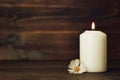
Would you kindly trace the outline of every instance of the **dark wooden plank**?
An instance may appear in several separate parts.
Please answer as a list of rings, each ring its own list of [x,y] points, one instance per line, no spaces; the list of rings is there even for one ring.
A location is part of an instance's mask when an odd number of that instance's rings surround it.
[[[80,7],[81,5],[88,6],[90,8],[91,7],[96,8],[97,6],[102,7],[119,7],[120,5],[119,6],[120,2],[120,1],[116,0],[75,0],[75,6],[79,7],[78,6]]]
[[[79,33],[74,33],[67,31],[49,31],[43,32],[45,31],[40,31],[38,32],[26,32],[22,33],[19,37],[20,40],[15,40],[14,42],[15,37],[18,37],[14,35],[17,35],[15,34],[11,34],[12,35],[14,36],[11,38],[5,38],[8,37],[10,34],[8,34],[10,33],[6,34],[3,35],[7,35],[2,38],[1,39],[1,46],[3,46],[0,51],[1,51],[1,59],[0,57],[1,61],[3,59],[26,59],[24,58],[29,59],[37,60],[46,59],[55,59],[57,60],[70,59],[76,56],[77,54],[78,56],[78,37],[74,34],[78,34],[79,36]],[[64,55],[70,55],[68,56],[62,56]],[[6,53],[7,55],[7,56],[3,54]],[[7,51],[4,50],[7,49]],[[12,39],[13,41],[10,40]],[[27,53],[27,57],[26,55]],[[9,46],[10,45],[12,46]],[[4,47],[5,46],[7,47]],[[16,56],[13,56],[14,55]]]
[[[0,17],[6,17],[10,18],[8,17],[19,19],[19,18],[23,18],[35,16],[42,16],[40,17],[44,16],[48,17],[46,16],[57,16],[55,17],[62,16],[69,16],[73,17],[74,14],[74,18],[76,16],[80,17],[81,15],[81,17],[88,16],[87,14],[89,13],[86,7],[80,8],[67,8],[69,7],[58,8],[54,7],[56,8],[48,8],[50,7],[46,8],[32,7],[28,7],[27,9],[26,7],[20,8],[22,7],[18,8],[13,8],[1,7],[0,12],[1,12],[1,16]],[[83,10],[86,9],[86,11]]]
[[[94,18],[102,18],[111,17],[117,15],[119,12],[119,8],[113,8],[115,7],[111,8],[113,7],[109,8],[102,8],[98,6],[96,9],[92,8],[85,7],[71,8],[66,7],[62,8],[39,8],[37,7],[33,8],[35,7],[21,8],[11,8],[1,7],[0,11],[0,15],[1,19],[0,20],[7,20],[5,21],[9,20],[13,22],[14,21],[19,21],[19,19],[22,20],[23,18],[23,22],[25,19],[26,21],[29,20],[47,19],[57,19],[61,18],[64,19],[77,18],[81,19],[89,17]]]
[[[27,61],[21,62],[9,62],[11,61],[7,62],[3,61],[4,62],[0,62],[0,64],[3,64],[1,65],[0,66],[0,79],[4,80],[8,80],[9,77],[9,80],[49,80],[47,79],[52,80],[62,80],[67,79],[65,80],[69,79],[73,80],[78,79],[78,80],[80,79],[89,80],[87,79],[92,80],[118,80],[120,79],[119,75],[120,77],[120,63],[115,61],[116,62],[111,62],[108,67],[108,72],[102,73],[86,73],[77,75],[75,74],[69,74],[67,71],[68,66],[69,62],[67,61],[47,61],[31,62]]]
[[[117,34],[115,33],[116,34],[112,33],[110,34],[108,34],[108,57],[112,60],[119,60],[120,52],[119,54],[120,48],[120,43],[119,45],[120,39],[119,35],[120,35],[120,34]]]
[[[119,28],[120,23],[120,21],[119,23],[120,17],[118,16],[114,16],[114,17],[102,19],[97,21],[96,19],[96,29],[99,30],[100,30],[106,33],[107,34],[109,35],[107,36],[114,36],[112,37],[117,36],[120,34],[120,26]],[[116,38],[115,38],[116,40],[118,39]]]
[[[47,49],[49,48],[45,49],[40,50],[42,49],[37,50],[33,49],[26,49],[28,50],[24,49],[22,49],[16,48],[18,49],[11,47],[7,47],[9,46],[0,48],[0,60],[69,60],[75,58],[77,58],[78,54],[78,51],[74,49],[67,51],[69,50],[58,48],[60,49]]]
[[[90,0],[92,1],[86,0],[58,0],[54,1],[44,0],[0,0],[0,59],[3,60],[24,60],[22,59],[31,60],[69,60],[73,58],[78,57],[79,51],[79,42],[78,38],[80,33],[87,29],[90,29],[91,25],[91,22],[94,20],[96,23],[96,29],[104,32],[108,34],[108,60],[119,60],[120,54],[119,55],[120,50],[119,41],[120,41],[119,37],[120,33],[119,23],[120,17],[120,1],[118,0]]]
[[[83,29],[84,27],[88,27],[87,24],[88,22],[79,23],[78,21],[74,21],[74,19],[72,20],[58,20],[60,19],[56,20],[57,19],[51,20],[52,19],[48,20],[36,20],[38,21],[34,20],[30,20],[32,21],[27,20],[27,21],[23,19],[21,20],[19,20],[18,23],[12,24],[6,23],[8,22],[2,23],[0,25],[2,26],[0,27],[2,32],[3,29],[3,31],[7,30],[8,31],[12,30],[13,31],[40,31],[38,30],[46,31],[47,30],[52,31],[50,30],[59,31],[67,30],[70,31],[77,31],[75,30],[79,31]]]
[[[73,5],[74,3],[74,6],[78,6],[82,5],[92,7],[99,6],[97,5],[102,6],[108,6],[106,7],[111,6],[119,6],[120,1],[118,0],[104,0],[106,1],[102,0],[90,0],[92,1],[84,0],[58,0],[54,1],[44,0],[28,0],[30,1],[26,0],[18,0],[20,1],[12,0],[2,0],[0,1],[1,5],[2,6],[6,6],[11,7],[22,6],[26,7],[24,6],[32,6],[29,4],[35,4],[34,6],[36,6],[36,5],[39,6],[39,5],[36,4],[38,4],[42,4],[46,6],[47,4],[47,6],[52,5],[58,5],[56,6],[61,5],[71,5],[72,4]],[[30,5],[27,5],[28,4]]]
[[[0,4],[0,6],[9,7],[49,7],[47,6],[51,7],[55,7],[59,6],[60,7],[68,5],[68,6],[72,4],[73,4],[73,0],[58,0],[54,1],[44,0],[29,0],[31,1],[25,0],[18,1],[14,0],[9,0],[11,1],[7,0],[1,0],[0,2],[3,4]]]

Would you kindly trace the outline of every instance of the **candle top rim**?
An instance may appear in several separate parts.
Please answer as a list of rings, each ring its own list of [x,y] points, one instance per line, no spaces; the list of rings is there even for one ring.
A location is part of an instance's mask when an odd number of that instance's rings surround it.
[[[94,34],[95,35],[99,33],[101,34],[101,33],[107,36],[107,34],[102,31],[98,30],[86,30],[82,33],[80,34],[83,35],[85,34],[83,33],[88,34]]]
[[[92,31],[93,33],[96,32],[101,32],[105,33],[103,31],[99,30],[86,30],[82,33],[89,32],[91,33]]]
[[[84,30],[87,31],[91,31],[89,32],[96,31],[101,31],[99,30]]]

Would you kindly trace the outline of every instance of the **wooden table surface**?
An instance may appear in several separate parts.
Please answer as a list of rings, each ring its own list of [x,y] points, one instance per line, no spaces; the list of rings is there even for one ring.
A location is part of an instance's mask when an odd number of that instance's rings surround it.
[[[67,67],[69,63],[69,61],[1,61],[0,64],[0,80],[120,80],[120,63],[115,61],[111,62],[109,62],[108,67],[109,67],[107,72],[103,73],[86,73],[77,75],[73,74],[69,74],[67,71]]]

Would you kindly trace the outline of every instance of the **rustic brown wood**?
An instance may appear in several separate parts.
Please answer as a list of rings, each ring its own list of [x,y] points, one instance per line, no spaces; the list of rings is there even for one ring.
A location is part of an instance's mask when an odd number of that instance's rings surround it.
[[[55,60],[56,59],[62,59],[60,60],[71,58],[69,57],[67,58],[67,55],[72,55],[72,57],[77,55],[79,55],[74,53],[78,53],[78,48],[77,41],[78,43],[77,39],[78,41],[76,34],[80,35],[77,33],[65,31],[45,31],[47,32],[43,31],[37,32],[33,31],[35,32],[25,32],[21,34],[25,34],[21,36],[21,41],[18,42],[24,45],[22,45],[16,44],[12,46],[16,46],[14,47],[16,48],[10,47],[10,50],[13,49],[14,54],[17,53],[16,58],[20,59],[20,56],[25,55],[26,52],[30,58],[30,59],[34,59],[36,60],[36,59],[31,57],[31,55],[35,56],[37,59],[38,60],[42,60],[41,59],[41,56],[45,57],[43,58],[42,59],[46,59],[47,55],[49,55],[49,57],[53,55],[53,57],[49,59],[53,59],[52,58]],[[0,50],[2,50],[1,54],[7,53],[5,54],[9,53],[9,49],[8,52],[5,52],[4,49],[8,49],[9,47],[4,47]],[[1,59],[3,59],[6,57],[1,56],[0,60]],[[74,40],[76,40],[75,42],[71,42]],[[22,52],[23,50],[22,54],[20,54],[22,49]],[[15,52],[14,48],[15,49],[17,50]],[[66,55],[66,56],[63,56],[63,54]],[[5,39],[4,36],[3,39]],[[38,58],[36,57],[37,55],[38,57]],[[54,57],[56,58],[53,58]]]
[[[45,20],[41,21],[43,20],[39,21],[35,21],[31,20],[33,21],[26,21],[28,22],[24,21],[17,23],[13,24],[5,23],[1,23],[1,28],[0,26],[1,30],[2,31],[6,31],[4,30],[11,31],[15,31],[13,32],[18,31],[39,31],[39,30],[43,31],[43,32],[47,30],[48,31],[52,31],[50,30],[54,31],[52,30],[57,31],[66,31],[64,30],[69,31],[76,31],[76,30],[80,32],[79,30],[85,29],[83,28],[88,26],[86,26],[86,25],[88,22],[85,24],[86,23],[73,22],[75,21],[71,22],[73,21],[61,20]]]
[[[28,7],[31,6],[32,3],[33,6],[32,7],[34,7],[35,6],[36,7],[36,6],[41,6],[41,5],[47,6],[46,7],[50,5],[51,6],[51,5],[58,5],[59,6],[59,5],[70,5],[73,4],[73,2],[74,0],[64,0],[64,1],[63,0],[49,1],[48,0],[30,0],[29,2],[28,0],[16,1],[16,0],[12,0],[13,1],[5,0],[5,1],[0,1],[1,3],[3,3],[3,4],[1,4],[1,6],[8,6],[8,7],[11,7],[11,6],[13,7],[13,6],[17,7],[17,6],[22,6],[25,7],[28,6]],[[39,5],[40,3],[41,5]],[[3,5],[4,4],[4,5]],[[28,5],[27,5],[28,4]]]
[[[26,4],[34,4],[35,7],[37,4],[41,4],[46,6],[53,5],[75,5],[73,6],[77,5],[75,6],[81,6],[79,4],[86,6],[89,6],[94,7],[99,5],[100,7],[103,6],[119,6],[119,2],[120,2],[119,0],[115,1],[116,0],[104,0],[106,1],[102,0],[90,0],[92,1],[84,0],[79,0],[81,1],[77,0],[58,0],[54,1],[44,0],[29,0],[31,1],[26,0],[22,0],[18,1],[14,0],[2,0],[0,1],[1,5],[2,6],[6,6],[10,7],[13,6],[11,7],[16,6],[20,6],[20,5],[24,7],[27,5]],[[25,5],[23,5],[24,3]],[[28,5],[30,6],[32,5]]]
[[[120,43],[119,45],[120,37],[119,39],[120,31],[120,27],[119,29],[120,23],[119,24],[120,18],[120,1],[118,0],[65,0],[57,0],[53,1],[45,0],[0,0],[0,60],[53,60],[69,60],[74,58],[78,58],[79,52],[79,34],[83,32],[84,30],[89,29],[90,29],[91,23],[94,20],[96,23],[96,29],[104,32],[108,34],[108,60],[119,60],[120,54]]]
[[[92,73],[76,74],[69,74],[68,71],[67,72],[69,62],[65,61],[46,61],[32,62],[34,61],[30,62],[29,61],[10,62],[11,61],[7,62],[3,61],[4,62],[0,62],[1,66],[0,64],[0,79],[5,80],[65,80],[63,79],[67,80],[68,79],[73,80],[77,79],[78,80],[80,79],[85,80],[102,80],[100,79],[105,80],[118,80],[120,79],[119,75],[120,77],[120,66],[119,62],[110,62],[108,67],[108,71],[104,73]]]

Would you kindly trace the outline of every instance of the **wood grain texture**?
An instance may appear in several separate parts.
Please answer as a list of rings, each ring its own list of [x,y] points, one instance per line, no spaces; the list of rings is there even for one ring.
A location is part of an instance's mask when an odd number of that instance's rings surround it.
[[[5,80],[9,80],[7,79],[12,80],[70,80],[68,79],[72,80],[76,80],[74,79],[79,80],[79,79],[86,80],[102,80],[100,79],[105,80],[118,80],[120,79],[119,75],[120,77],[120,63],[118,62],[111,62],[109,65],[108,71],[104,73],[87,73],[75,75],[76,74],[69,74],[67,71],[68,66],[69,62],[67,61],[31,61],[33,62],[26,61],[22,62],[24,61],[9,62],[11,61],[8,62],[5,61],[1,62],[0,63],[1,64],[3,65],[0,65],[0,79]]]
[[[79,52],[79,34],[83,32],[84,30],[89,29],[90,29],[91,23],[94,20],[96,23],[96,29],[100,30],[108,34],[108,60],[119,60],[120,54],[120,43],[119,45],[120,37],[119,39],[120,31],[120,22],[119,24],[120,18],[120,1],[118,0],[65,0],[57,0],[53,1],[45,0],[0,0],[0,60],[69,60],[74,58],[78,58]]]

